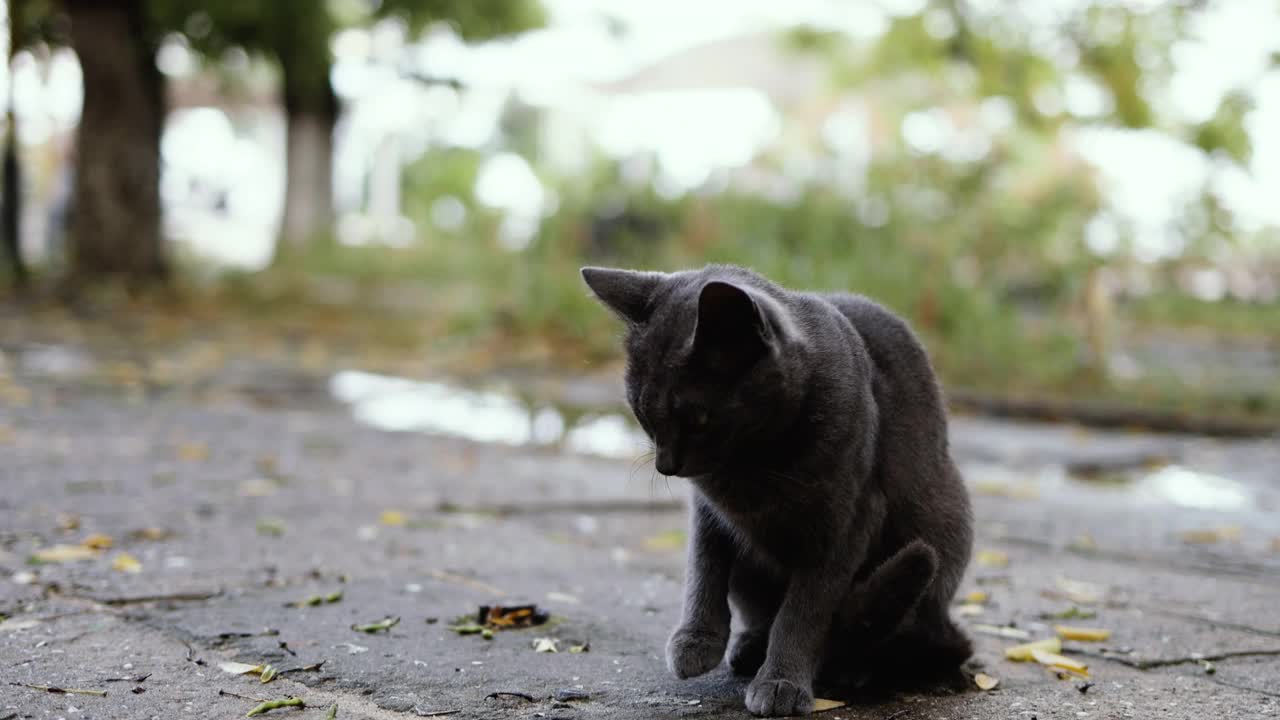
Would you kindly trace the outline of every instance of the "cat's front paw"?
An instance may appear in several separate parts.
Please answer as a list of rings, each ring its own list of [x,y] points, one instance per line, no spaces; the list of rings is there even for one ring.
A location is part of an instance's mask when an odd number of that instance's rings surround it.
[[[667,657],[668,667],[675,676],[682,679],[702,675],[717,667],[724,655],[727,643],[726,635],[699,629],[680,627],[670,637],[667,647]]]
[[[813,694],[808,684],[803,684],[783,678],[757,678],[751,682],[746,691],[746,706],[749,712],[756,716],[775,717],[809,714],[813,706]]]

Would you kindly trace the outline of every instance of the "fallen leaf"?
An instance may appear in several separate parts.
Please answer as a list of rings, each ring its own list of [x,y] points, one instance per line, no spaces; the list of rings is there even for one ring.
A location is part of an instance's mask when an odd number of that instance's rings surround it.
[[[398,617],[388,617],[380,621],[364,624],[355,624],[351,626],[352,630],[371,634],[379,632],[387,631],[396,625],[400,622],[400,618]]]
[[[306,707],[304,702],[301,698],[293,697],[284,699],[269,701],[265,701],[246,714],[246,717],[253,717],[267,712],[274,709],[278,709],[288,707]]]
[[[571,645],[569,648],[568,652],[572,654],[576,654],[588,652],[590,651],[590,646],[589,642],[587,643]]]
[[[260,673],[263,669],[263,665],[253,665],[245,663],[230,661],[225,661],[218,664],[219,669],[227,673],[237,675]]]
[[[985,691],[991,690],[998,686],[1000,681],[998,679],[983,673],[979,673],[974,676],[975,685],[979,688]]]
[[[1180,536],[1183,542],[1189,544],[1212,544],[1220,542],[1239,541],[1242,535],[1242,529],[1238,526],[1224,526],[1216,528],[1185,531]]]
[[[1054,613],[1043,613],[1039,615],[1040,619],[1049,620],[1094,619],[1097,615],[1096,611],[1087,609],[1083,610],[1073,605],[1068,609]]]
[[[1213,662],[1206,660],[1202,660],[1201,662],[1203,670],[1207,674],[1211,675],[1216,674],[1216,666]]]
[[[582,601],[575,596],[569,594],[553,591],[547,593],[547,600],[555,602],[562,602],[568,604],[578,604]]]
[[[979,590],[973,590],[965,596],[965,602],[973,604],[984,604],[988,601],[989,597],[987,592]]]
[[[536,638],[533,642],[533,648],[535,652],[542,653],[558,653],[558,639],[544,637],[542,638]]]
[[[276,678],[278,674],[278,670],[272,664],[268,664],[262,667],[260,678],[260,684],[267,684]]]
[[[342,600],[343,596],[343,592],[339,590],[325,595],[314,595],[304,599],[286,604],[286,606],[293,607],[308,607],[336,603]]]
[[[404,526],[408,520],[402,512],[394,510],[386,510],[381,513],[379,520],[382,525],[390,527],[397,527]]]
[[[550,619],[550,614],[545,611],[539,609],[537,605],[527,605],[503,606],[480,606],[476,618],[477,624],[499,629],[530,627],[544,624]]]
[[[1097,541],[1090,535],[1086,534],[1079,536],[1068,544],[1068,549],[1080,552],[1090,552],[1098,550]]]
[[[1030,633],[1019,628],[1004,626],[998,626],[986,624],[975,624],[971,626],[975,632],[1007,638],[1025,640],[1031,638]]]
[[[1030,661],[1034,659],[1033,652],[1038,651],[1052,653],[1060,653],[1062,649],[1060,639],[1055,637],[1006,648],[1005,655],[1007,659],[1020,662]]]
[[[325,720],[336,720],[337,717],[338,705],[335,703],[330,706],[325,716]]]
[[[113,546],[113,540],[110,536],[100,533],[96,533],[88,536],[81,541],[80,545],[87,548],[98,550],[108,549]]]
[[[208,446],[202,443],[190,442],[179,444],[177,451],[177,455],[179,459],[189,462],[200,462],[206,460],[209,455],[209,451]]]
[[[157,527],[146,527],[129,532],[130,539],[137,541],[162,541],[173,537],[174,533],[168,529]]]
[[[1067,598],[1073,602],[1081,604],[1095,604],[1100,600],[1103,593],[1102,587],[1093,583],[1079,581],[1059,577],[1056,581],[1057,586]]]
[[[243,497],[268,497],[276,494],[280,486],[273,480],[262,478],[254,478],[240,483],[238,487],[237,494]]]
[[[823,698],[815,698],[811,712],[816,713],[823,712],[844,707],[846,706],[846,702]]]
[[[72,562],[93,559],[99,555],[99,551],[82,545],[70,545],[60,544],[37,550],[31,556],[30,561],[36,563],[59,563]]]
[[[1009,558],[1006,552],[995,550],[984,550],[977,553],[976,558],[978,564],[988,567],[1003,568],[1009,566]]]
[[[121,552],[116,554],[111,565],[112,569],[121,572],[135,574],[142,572],[142,565],[138,559],[132,555],[128,553]]]
[[[1069,640],[1091,642],[1102,642],[1110,639],[1112,633],[1110,630],[1098,628],[1089,628],[1073,626],[1055,625],[1055,631],[1062,639]]]
[[[1060,651],[1050,651],[1037,648],[1031,648],[1030,653],[1032,659],[1044,666],[1067,671],[1088,678],[1088,670],[1087,665],[1059,654]]]
[[[970,617],[980,615],[985,612],[985,608],[983,605],[974,603],[964,603],[956,607],[956,614],[963,617]]]
[[[35,619],[24,619],[10,618],[0,622],[0,632],[6,632],[24,630],[40,625],[42,621]]]
[[[1039,498],[1040,494],[1039,488],[1032,483],[1025,483],[1013,484],[996,481],[979,481],[972,486],[975,494],[1021,500],[1033,500]]]
[[[644,548],[650,551],[657,552],[672,551],[679,550],[684,548],[687,540],[687,532],[680,530],[671,530],[646,538],[643,542]]]
[[[279,537],[284,535],[286,531],[286,525],[282,519],[271,517],[261,518],[257,521],[256,528],[257,532],[261,535],[273,537]]]

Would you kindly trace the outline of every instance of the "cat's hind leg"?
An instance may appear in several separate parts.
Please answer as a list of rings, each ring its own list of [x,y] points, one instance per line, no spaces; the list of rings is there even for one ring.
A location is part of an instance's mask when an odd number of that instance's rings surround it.
[[[730,601],[734,616],[740,622],[740,628],[731,640],[728,652],[728,661],[734,673],[743,676],[753,676],[763,663],[766,657],[771,626],[782,600],[783,592],[782,582],[753,559],[743,557],[735,561],[730,578]]]

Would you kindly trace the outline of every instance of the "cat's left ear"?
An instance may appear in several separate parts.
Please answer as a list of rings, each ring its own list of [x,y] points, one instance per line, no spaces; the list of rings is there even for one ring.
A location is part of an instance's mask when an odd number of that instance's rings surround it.
[[[744,368],[769,350],[775,341],[774,331],[765,311],[750,291],[731,283],[720,281],[711,281],[702,287],[699,297],[697,322],[695,328],[693,346],[694,354],[714,369],[727,370]]]
[[[610,268],[584,267],[580,272],[585,282],[600,301],[625,321],[634,325],[646,322],[652,309],[651,300],[654,293],[666,276],[662,273],[636,271]]]

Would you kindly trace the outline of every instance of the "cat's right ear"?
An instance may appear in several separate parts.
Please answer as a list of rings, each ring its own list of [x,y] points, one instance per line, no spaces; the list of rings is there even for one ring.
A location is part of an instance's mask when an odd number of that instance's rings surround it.
[[[581,272],[583,278],[592,291],[601,302],[625,321],[634,324],[641,324],[648,320],[651,309],[650,301],[654,292],[665,277],[663,273],[634,271],[610,268],[584,267]]]

